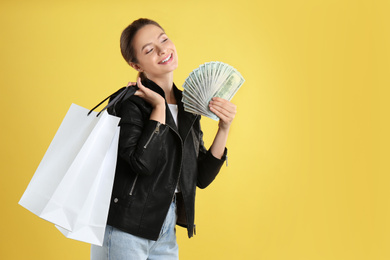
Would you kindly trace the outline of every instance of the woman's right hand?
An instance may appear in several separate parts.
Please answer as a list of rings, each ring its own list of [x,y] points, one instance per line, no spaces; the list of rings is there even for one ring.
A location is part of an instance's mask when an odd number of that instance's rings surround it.
[[[154,91],[142,85],[141,80],[142,79],[138,78],[137,83],[133,82],[128,82],[128,86],[132,85],[136,85],[138,86],[138,90],[134,93],[135,96],[139,96],[140,97],[151,105],[153,109],[149,119],[157,121],[163,124],[165,124],[165,100],[161,95]]]
[[[150,104],[153,108],[155,108],[159,106],[161,106],[165,107],[165,101],[163,97],[161,95],[154,91],[142,85],[140,77],[139,79],[138,77],[137,82],[129,82],[127,86],[136,85],[137,85],[138,89],[135,93],[134,95],[140,97]]]

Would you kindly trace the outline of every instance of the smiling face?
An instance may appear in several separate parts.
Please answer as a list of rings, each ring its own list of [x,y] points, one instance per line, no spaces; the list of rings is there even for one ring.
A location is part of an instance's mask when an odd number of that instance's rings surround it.
[[[138,30],[132,42],[137,62],[130,62],[130,65],[138,71],[145,73],[146,77],[152,80],[155,78],[160,78],[173,73],[173,71],[178,67],[178,59],[175,46],[165,33],[160,27],[153,25],[146,25]]]

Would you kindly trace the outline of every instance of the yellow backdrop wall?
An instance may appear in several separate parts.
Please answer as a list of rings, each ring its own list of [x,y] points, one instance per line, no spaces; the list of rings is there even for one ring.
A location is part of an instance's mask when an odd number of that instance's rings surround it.
[[[247,80],[233,100],[239,109],[228,141],[229,164],[208,189],[198,191],[196,213],[197,235],[189,240],[184,230],[178,227],[178,238],[181,259],[294,259],[305,260],[390,259],[389,138],[390,1],[368,0],[266,1],[261,0],[133,1],[115,0],[24,1],[2,0],[0,4],[1,145],[0,184],[1,206],[0,259],[89,259],[89,245],[64,238],[51,224],[40,219],[17,204],[71,103],[90,108],[104,97],[135,78],[136,74],[122,59],[119,49],[119,36],[124,27],[138,17],[148,17],[159,21],[178,48],[180,66],[175,73],[175,82],[179,87],[192,69],[207,61],[223,61],[236,67]],[[206,145],[210,144],[217,126],[215,121],[203,118]]]

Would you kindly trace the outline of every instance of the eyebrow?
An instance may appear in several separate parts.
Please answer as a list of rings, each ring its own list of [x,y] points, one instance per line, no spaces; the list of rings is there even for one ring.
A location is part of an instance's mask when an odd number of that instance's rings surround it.
[[[153,44],[151,42],[146,44],[142,47],[141,51],[143,51],[143,49],[147,47],[147,46]],[[163,34],[164,36],[165,32],[163,32],[156,38],[159,39]]]

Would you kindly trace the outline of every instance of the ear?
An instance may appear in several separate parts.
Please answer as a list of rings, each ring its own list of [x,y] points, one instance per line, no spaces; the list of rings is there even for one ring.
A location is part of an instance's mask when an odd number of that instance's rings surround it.
[[[129,65],[133,68],[139,72],[143,72],[143,69],[137,64],[133,62],[129,62]]]

